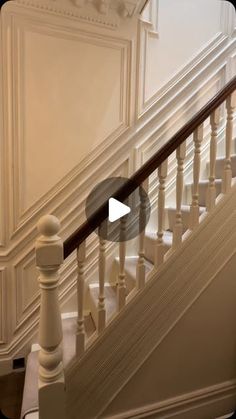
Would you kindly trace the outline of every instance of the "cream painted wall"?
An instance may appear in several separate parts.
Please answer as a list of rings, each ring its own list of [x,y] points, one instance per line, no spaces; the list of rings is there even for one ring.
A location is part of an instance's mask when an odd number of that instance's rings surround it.
[[[185,73],[191,70],[192,63],[196,64],[198,58],[213,46],[220,34],[224,34],[231,35],[236,24],[234,6],[230,3],[225,1],[211,0],[152,0],[147,6],[143,14],[143,23],[141,24],[140,43],[139,108],[140,114],[151,104],[158,99],[161,94],[172,84]]]
[[[174,1],[170,0],[159,0],[156,7],[158,7],[157,28],[157,36],[150,39],[147,51],[146,66],[146,74],[147,82],[145,88],[145,99],[147,100],[153,95],[190,61],[201,50],[221,31],[221,2],[214,0],[178,0]]]
[[[84,37],[77,33],[66,34],[47,33],[42,28],[41,32],[28,30],[25,35],[25,46],[24,53],[25,59],[22,70],[24,77],[24,89],[22,93],[22,99],[25,105],[23,112],[25,125],[24,134],[25,155],[23,180],[25,184],[24,189],[25,193],[23,207],[24,211],[50,189],[76,166],[106,138],[120,128],[125,119],[123,102],[121,96],[124,92],[124,72],[122,50],[121,46],[91,37]],[[51,156],[57,164],[52,164]]]
[[[54,213],[62,221],[61,237],[66,238],[85,219],[84,208],[85,200],[89,192],[98,181],[110,176],[129,176],[142,162],[162,145],[179,126],[225,83],[235,64],[235,41],[227,34],[232,23],[226,8],[217,5],[211,14],[212,0],[204,1],[207,12],[207,24],[203,22],[202,8],[190,7],[191,1],[173,0],[171,9],[167,7],[167,0],[160,0],[159,8],[154,0],[145,13],[145,22],[138,23],[136,19],[121,20],[119,24],[112,26],[114,22],[89,24],[87,20],[80,18],[80,11],[69,0],[59,1],[31,1],[31,8],[26,0],[7,2],[1,10],[1,64],[0,172],[0,207],[0,284],[3,297],[2,312],[0,319],[0,360],[27,353],[30,343],[36,338],[39,302],[39,292],[34,259],[34,245],[37,234],[35,227],[39,217],[47,213]],[[72,256],[63,267],[60,288],[60,297],[63,311],[75,311],[76,258]],[[87,242],[87,278],[96,277],[97,238],[94,234]],[[156,198],[156,188],[152,183],[150,194],[153,203]],[[195,31],[190,43],[189,29],[201,27],[201,31]],[[180,25],[182,12],[184,6],[185,23]],[[112,249],[108,250],[108,257],[113,258]],[[175,45],[170,51],[168,45]]]

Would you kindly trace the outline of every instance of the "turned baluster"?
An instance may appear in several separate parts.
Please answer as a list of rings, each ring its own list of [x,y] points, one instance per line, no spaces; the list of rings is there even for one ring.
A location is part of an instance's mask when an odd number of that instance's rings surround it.
[[[210,171],[209,180],[206,199],[206,205],[207,211],[209,211],[214,208],[215,204],[216,196],[215,173],[216,157],[217,149],[217,145],[218,127],[220,119],[220,108],[218,108],[214,111],[213,111],[210,117],[211,132],[210,149]]]
[[[158,224],[157,237],[155,253],[154,258],[154,264],[155,268],[156,268],[163,263],[164,259],[164,242],[163,238],[164,230],[165,205],[165,194],[166,180],[168,169],[168,160],[166,160],[159,166],[158,171],[158,179],[159,183],[158,188],[158,206],[157,210],[158,214]]]
[[[83,355],[85,348],[85,338],[84,315],[84,292],[85,270],[86,247],[85,240],[77,249],[78,276],[77,283],[77,293],[78,315],[77,321],[76,344],[76,353],[79,358]]]
[[[202,124],[193,132],[194,150],[193,173],[193,179],[192,198],[192,202],[190,208],[190,216],[189,227],[192,231],[199,223],[199,178],[200,174],[201,154],[201,145],[203,138],[203,124]]]
[[[126,289],[125,272],[125,268],[126,246],[126,221],[127,217],[125,216],[120,219],[120,232],[119,253],[119,271],[118,275],[117,296],[117,310],[119,311],[125,306],[126,300]]]
[[[48,215],[41,218],[38,224],[38,229],[41,235],[36,242],[36,265],[40,273],[39,280],[41,295],[39,331],[39,343],[41,348],[39,354],[39,415],[40,419],[50,419],[52,418],[65,419],[65,399],[64,376],[62,361],[62,350],[60,345],[62,340],[62,325],[58,294],[59,273],[59,269],[63,261],[63,242],[57,234],[60,229],[60,224],[57,218],[51,215]]]
[[[105,296],[104,290],[105,282],[105,274],[106,258],[105,254],[106,248],[106,240],[104,240],[104,230],[107,225],[105,221],[100,227],[99,230],[99,287],[98,308],[98,333],[100,333],[104,330],[106,322]]]
[[[178,147],[176,152],[177,164],[176,188],[176,213],[175,224],[173,232],[173,241],[172,248],[175,249],[181,244],[182,240],[183,225],[182,220],[182,216],[181,207],[183,194],[184,178],[184,161],[186,154],[186,142],[184,142]]]
[[[234,110],[236,106],[236,92],[233,92],[226,100],[227,117],[226,128],[226,135],[225,146],[226,150],[222,182],[222,193],[226,193],[230,190],[231,186],[232,177],[231,156],[231,152],[233,136],[233,124]]]
[[[144,247],[145,243],[145,236],[146,216],[147,204],[148,182],[148,178],[142,185],[139,189],[140,202],[139,223],[139,241],[138,260],[136,270],[136,277],[137,281],[136,285],[137,289],[142,289],[145,285],[145,251]]]

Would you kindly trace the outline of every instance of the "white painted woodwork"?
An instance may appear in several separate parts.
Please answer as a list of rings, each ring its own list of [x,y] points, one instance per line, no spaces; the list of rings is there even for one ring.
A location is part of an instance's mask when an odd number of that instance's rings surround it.
[[[63,261],[63,243],[59,236],[57,235],[60,229],[60,224],[58,219],[51,215],[46,215],[39,220],[38,224],[38,228],[40,235],[36,242],[36,265],[40,273],[39,280],[41,295],[40,313],[39,334],[39,343],[41,348],[39,354],[39,415],[40,419],[50,419],[54,417],[61,419],[65,419],[65,389],[64,374],[62,360],[62,350],[61,346],[62,336],[62,323],[58,295],[59,269]]]
[[[194,149],[193,172],[193,178],[192,197],[192,201],[190,209],[190,214],[189,227],[192,231],[199,223],[199,178],[200,174],[201,156],[201,144],[203,140],[203,124],[202,124],[194,131],[193,135]]]
[[[157,205],[158,205],[157,211],[158,219],[158,224],[157,237],[155,253],[154,258],[154,264],[155,268],[156,268],[163,263],[164,259],[165,247],[163,239],[164,229],[165,206],[165,199],[166,179],[168,171],[168,160],[165,160],[158,169],[157,173],[158,175],[158,180],[159,184],[158,187],[158,201]]]
[[[100,234],[99,239],[99,253],[98,270],[99,286],[98,307],[98,333],[100,333],[104,330],[106,323],[106,314],[105,299],[104,286],[105,282],[106,264],[106,242],[102,237]],[[106,228],[106,222],[104,222],[100,228],[100,232],[102,228]]]
[[[139,224],[140,226],[139,231],[141,231],[138,237],[138,258],[136,270],[136,286],[138,290],[144,288],[145,284],[145,241],[146,219],[147,199],[148,189],[149,179],[148,179],[142,184],[142,188],[139,189],[140,203]]]
[[[159,389],[162,396],[158,402],[209,386],[225,382],[232,379],[232,369],[235,362],[235,324],[234,320],[235,304],[235,259],[236,231],[232,227],[236,221],[236,185],[218,204],[213,215],[206,216],[198,228],[192,232],[177,251],[172,253],[159,271],[153,270],[149,277],[148,286],[133,299],[119,315],[119,321],[115,321],[109,327],[109,333],[104,333],[99,340],[99,344],[91,346],[88,356],[74,366],[68,373],[68,401],[74,414],[79,411],[83,417],[95,417],[98,413],[100,417],[112,417],[117,414],[156,402],[156,391],[155,382],[159,381]],[[96,395],[96,405],[87,402],[87,395],[83,392],[83,388],[93,388],[89,395],[91,401]],[[143,383],[150,380],[143,379],[144,373],[151,374],[151,386],[144,389]],[[209,304],[217,300],[217,310],[209,310]],[[115,371],[119,365],[119,373],[110,375],[109,371]],[[190,320],[188,332],[185,327],[187,318]],[[173,333],[176,337],[174,346],[171,344]],[[173,370],[170,366],[175,366],[175,380],[173,380]],[[219,327],[212,327],[217,324],[222,331],[224,338],[219,333]],[[163,389],[163,382],[168,376],[168,381]],[[178,352],[173,352],[172,347],[178,347]],[[196,387],[190,387],[193,378]],[[227,279],[227,288],[222,280]],[[199,332],[202,345],[199,346]],[[193,351],[197,344],[199,351]],[[184,357],[182,353],[182,347],[185,347]],[[109,405],[115,409],[106,410]],[[176,333],[177,328],[184,333]],[[152,356],[155,350],[156,355],[154,360]],[[196,358],[199,363],[196,370]],[[190,366],[186,369],[186,360]],[[130,397],[126,397],[128,388]],[[148,399],[151,393],[154,399]],[[190,381],[189,368],[192,372]],[[202,304],[205,299],[204,310]],[[162,360],[166,360],[165,367]],[[77,398],[78,392],[82,396]],[[115,350],[111,351],[112,346]]]
[[[183,227],[182,218],[181,207],[183,195],[184,177],[184,161],[186,154],[186,141],[185,141],[177,148],[176,155],[177,163],[176,186],[176,219],[174,228],[173,233],[173,240],[172,249],[174,250],[175,249],[181,244],[182,240]]]
[[[178,26],[182,19],[182,9],[176,3],[171,8],[163,1],[161,5],[159,23],[155,7],[147,16],[151,23],[137,28],[132,19],[127,20],[128,24],[117,27],[105,25],[106,16],[98,14],[103,23],[94,25],[79,16],[82,9],[69,0],[35,2],[23,0],[20,2],[7,2],[1,10],[0,59],[0,114],[0,278],[3,300],[0,330],[0,361],[2,366],[0,373],[10,372],[13,357],[26,355],[35,336],[40,302],[34,256],[35,225],[41,214],[53,212],[56,207],[63,225],[63,237],[67,237],[84,221],[84,202],[93,185],[109,176],[128,176],[157,151],[192,114],[216,93],[225,82],[225,74],[235,74],[235,42],[219,33],[211,43],[207,41],[219,32],[215,23],[220,18],[227,27],[227,19],[219,10],[218,19],[207,0],[204,6],[207,11],[207,25],[202,19],[200,7],[194,15],[185,8],[185,25]],[[74,254],[66,262],[61,272],[60,299],[62,312],[77,312],[77,300],[74,289],[78,276]],[[86,272],[86,283],[97,275],[98,267],[93,258],[98,256],[98,240],[92,236],[87,245]],[[201,24],[201,30],[193,52],[187,27]],[[168,199],[173,196],[175,171],[170,171],[166,192]],[[107,254],[107,270],[117,251],[109,247]],[[151,204],[158,196],[151,179],[150,192]],[[182,62],[177,51],[180,45],[186,58]],[[171,41],[169,48],[174,53],[167,56],[165,43]],[[146,108],[150,110],[139,119],[137,136],[136,121]],[[156,71],[155,64],[159,58],[162,71]],[[160,91],[161,79],[166,73],[166,81]],[[136,44],[134,33],[138,35],[140,43]],[[52,166],[52,154],[58,164]],[[137,67],[139,84],[135,84]],[[86,112],[88,106],[91,111],[88,119]],[[142,110],[135,106],[136,98]],[[144,104],[141,98],[146,89]],[[157,42],[161,46],[157,56]],[[187,166],[187,175],[191,175]]]
[[[62,29],[58,32],[54,28],[53,37],[48,26],[36,26],[33,32],[29,27],[25,34],[24,54],[25,58],[21,69],[27,82],[24,86],[21,98],[25,103],[25,114],[32,117],[25,120],[24,142],[25,150],[24,185],[25,191],[21,205],[23,210],[27,210],[53,188],[58,181],[62,181],[69,173],[73,169],[79,170],[83,160],[98,153],[102,143],[123,130],[127,123],[126,113],[128,104],[128,93],[126,89],[128,81],[128,44],[124,41],[112,41],[106,37],[96,37],[79,31],[69,30],[66,35]],[[60,163],[51,170],[50,159],[46,157],[54,154]],[[43,180],[38,177],[41,172],[41,161],[44,161]],[[41,72],[42,63],[47,63],[47,71]],[[94,78],[94,68],[98,69]],[[65,135],[67,139],[65,148]]]
[[[65,18],[72,18],[79,21],[81,23],[89,24],[93,26],[98,26],[104,29],[114,30],[118,30],[121,25],[124,26],[132,23],[132,18],[137,19],[146,1],[147,0],[120,0],[118,3],[117,0],[54,0],[53,4],[49,1],[43,1],[39,3],[35,0],[32,0],[29,6],[41,9],[41,10],[61,15]],[[18,4],[28,5],[27,0],[18,0]]]
[[[126,235],[126,220],[127,216],[125,216],[120,219],[120,236],[121,240],[118,245],[119,245],[119,271],[118,275],[117,294],[117,311],[119,311],[125,306],[126,300],[126,292],[125,269],[126,247],[126,243],[125,239]]]
[[[233,130],[233,126],[234,110],[236,106],[236,93],[234,92],[227,98],[226,102],[227,118],[226,126],[225,147],[225,160],[224,169],[222,175],[222,193],[226,193],[230,190],[231,186],[232,178],[231,155],[232,150]]]
[[[217,152],[217,146],[218,128],[220,120],[220,110],[219,108],[214,111],[213,112],[210,117],[211,132],[210,149],[210,168],[209,181],[206,199],[206,205],[207,211],[209,211],[213,209],[215,205],[216,196],[215,175],[216,156]]]
[[[171,0],[152,0],[148,3],[147,10],[144,14],[140,32],[141,44],[140,52],[141,56],[139,71],[140,88],[139,109],[140,113],[144,112],[156,98],[160,97],[163,92],[166,92],[166,87],[170,87],[169,81],[178,78],[186,76],[186,66],[188,66],[191,60],[199,54],[202,56],[206,55],[209,50],[211,45],[226,37],[230,31],[231,24],[230,19],[234,17],[235,11],[232,4],[229,8],[229,15],[225,14],[225,9],[228,9],[227,2],[217,2],[214,0],[188,0],[179,0],[174,2]],[[199,31],[199,22],[201,22],[201,31]],[[197,33],[196,37],[191,36],[192,33]],[[179,14],[181,9],[181,15],[178,19],[176,18]],[[155,9],[158,9],[158,14],[155,13]],[[185,15],[185,20],[180,17]],[[166,51],[172,52],[167,54]]]
[[[85,272],[86,246],[86,241],[84,241],[77,249],[78,276],[77,283],[77,293],[78,315],[77,321],[76,344],[76,355],[79,357],[83,355],[85,348],[85,338],[84,315],[84,300],[85,296],[84,294]]]

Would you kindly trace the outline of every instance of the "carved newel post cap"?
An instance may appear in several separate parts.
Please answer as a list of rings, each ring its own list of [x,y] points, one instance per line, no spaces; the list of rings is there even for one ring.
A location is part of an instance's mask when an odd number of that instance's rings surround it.
[[[38,230],[41,235],[36,242],[36,264],[41,267],[59,265],[63,262],[63,243],[60,237],[57,235],[60,229],[60,222],[55,216],[51,215],[44,215],[39,221],[37,225]]]
[[[41,235],[48,237],[57,235],[57,234],[60,230],[61,227],[60,222],[55,216],[51,215],[46,215],[42,217],[41,217],[37,225],[38,230]]]

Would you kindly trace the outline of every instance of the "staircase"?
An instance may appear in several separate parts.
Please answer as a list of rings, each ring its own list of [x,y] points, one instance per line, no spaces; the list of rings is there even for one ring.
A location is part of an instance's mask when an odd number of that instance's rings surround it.
[[[151,229],[146,231],[145,238],[145,277],[153,270],[154,266],[156,238],[156,231]],[[105,283],[104,293],[106,304],[106,318],[108,322],[115,314],[117,310],[117,284],[112,283],[112,277],[109,282]],[[166,208],[168,225],[163,234],[163,242],[164,254],[171,250],[173,241],[173,233],[175,225],[176,215],[176,208],[171,206]],[[125,267],[125,279],[126,295],[128,296],[130,292],[136,288],[136,268],[138,260],[138,256],[130,256],[126,258]],[[189,184],[185,184],[183,195],[185,198],[181,207],[183,234],[189,229],[190,219],[191,200],[192,196],[193,183]],[[87,318],[85,322],[93,321],[94,328],[98,328],[97,304],[99,297],[99,284],[89,284],[89,305],[91,312],[91,317]],[[199,216],[203,215],[207,213],[207,206],[206,201],[208,186],[208,178],[199,180]],[[216,198],[221,194],[222,186],[222,174],[224,166],[224,157],[220,156],[216,158],[215,172]],[[236,180],[236,155],[232,153],[231,160],[233,181]],[[117,278],[119,274],[119,258],[117,257],[114,262],[114,269],[112,273],[113,277]],[[236,139],[233,139],[232,148],[236,151]],[[205,172],[209,174],[209,161],[207,163]],[[86,338],[90,338],[89,333]]]
[[[174,310],[175,302],[184,296],[188,285],[186,281],[181,286],[181,279],[175,285],[171,273],[169,280],[161,281],[163,273],[180,265],[183,272],[182,257],[194,244],[205,231],[215,231],[217,216],[228,201],[230,217],[230,195],[235,192],[236,166],[236,139],[233,139],[233,114],[235,103],[236,77],[190,121],[154,156],[132,176],[133,180],[148,189],[147,178],[158,168],[157,230],[148,226],[138,237],[138,255],[126,256],[126,241],[118,243],[119,257],[114,258],[111,276],[105,280],[106,248],[106,241],[99,237],[98,256],[98,283],[85,284],[86,262],[86,240],[91,232],[91,228],[86,221],[64,244],[64,259],[76,249],[78,265],[78,312],[61,319],[57,290],[59,275],[58,271],[63,261],[63,243],[57,234],[60,227],[58,220],[52,216],[46,216],[41,219],[38,226],[41,235],[36,244],[36,260],[40,275],[39,279],[42,297],[41,303],[39,345],[28,357],[22,413],[22,417],[30,418],[29,413],[40,411],[39,417],[44,419],[55,418],[62,419],[66,417],[88,419],[102,418],[110,399],[119,391],[127,380],[141,365],[144,357],[151,353],[158,340],[153,331],[159,330],[161,341],[167,332],[169,319],[178,313]],[[165,193],[168,170],[168,157],[176,151],[176,206],[165,207]],[[201,146],[204,135],[203,123],[210,116],[211,135],[210,142],[210,158],[202,172],[207,175],[200,180]],[[186,141],[193,132],[194,147],[193,170],[193,183],[184,183],[184,163],[186,156]],[[217,143],[220,120],[220,106],[226,99],[225,152],[217,157]],[[102,208],[94,214],[95,225],[100,226],[107,216],[106,211]],[[128,183],[115,195],[124,199],[132,193],[132,186]],[[161,321],[162,314],[169,308],[172,303],[173,309],[166,317],[166,332]],[[176,286],[176,300],[168,302],[168,290]],[[217,256],[213,234],[209,241],[209,252]],[[143,342],[141,354],[135,348],[136,341]],[[199,261],[207,257],[203,250],[199,254]],[[93,395],[93,406],[89,402],[88,391]],[[189,303],[190,299],[182,308],[181,317]],[[125,344],[127,359],[122,358]],[[109,370],[113,372],[117,369],[115,377],[111,377]],[[149,338],[143,338],[148,327]],[[227,411],[220,411],[218,416],[231,412]],[[195,299],[198,293],[196,289],[191,301]],[[143,415],[134,417],[163,417]],[[221,234],[223,242],[227,231]],[[85,311],[85,301],[90,309]],[[63,346],[61,352],[60,345],[62,340]],[[154,323],[154,312],[157,317]],[[211,418],[200,416],[204,419]],[[217,269],[217,257],[215,263]]]

